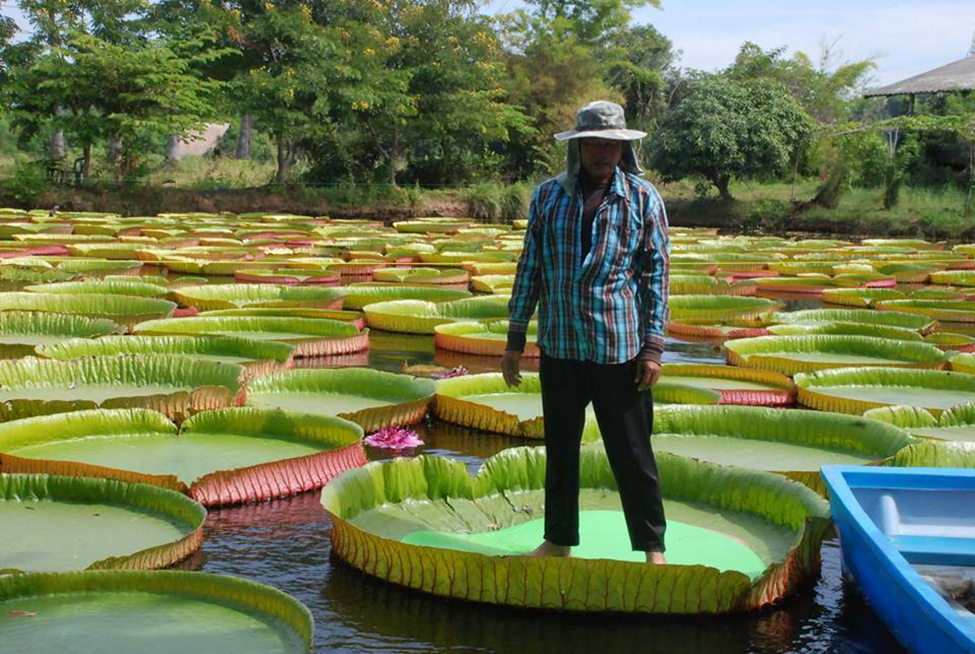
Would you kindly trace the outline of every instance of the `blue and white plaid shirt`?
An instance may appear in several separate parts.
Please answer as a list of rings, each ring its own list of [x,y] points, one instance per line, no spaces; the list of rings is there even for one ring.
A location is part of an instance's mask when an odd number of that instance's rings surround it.
[[[538,345],[547,356],[609,364],[623,363],[637,357],[659,361],[664,348],[664,336],[668,319],[669,249],[668,224],[663,200],[652,184],[618,168],[593,219],[590,252],[582,252],[581,230],[584,199],[577,186],[575,194],[568,194],[557,179],[550,179],[537,187],[529,210],[528,225],[509,305],[509,332],[525,332],[538,304]]]

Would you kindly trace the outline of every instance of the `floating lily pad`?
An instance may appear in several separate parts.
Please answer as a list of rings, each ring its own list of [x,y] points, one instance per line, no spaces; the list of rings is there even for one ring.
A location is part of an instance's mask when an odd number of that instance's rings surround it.
[[[489,322],[476,322],[468,321],[443,324],[434,327],[434,343],[437,348],[468,354],[486,356],[501,356],[504,352],[507,340],[508,320],[500,320]],[[527,335],[527,340],[523,356],[536,358],[540,353],[535,342],[537,335],[537,323],[530,323]]]
[[[133,333],[142,335],[209,334],[268,341],[278,341],[294,347],[294,356],[301,357],[342,355],[366,350],[369,345],[367,332],[361,330],[352,322],[325,319],[251,316],[206,316],[147,321],[136,326]]]
[[[50,283],[26,287],[26,291],[38,293],[86,294],[103,294],[132,296],[150,298],[162,298],[170,293],[169,289],[157,284],[141,282],[136,277],[131,281],[118,279],[109,281],[96,279],[81,281],[73,281],[57,283]]]
[[[950,366],[953,371],[975,375],[975,354],[971,353],[961,353],[953,356],[950,360]]]
[[[930,368],[939,369],[945,365],[945,354],[932,344],[866,336],[816,334],[791,336],[768,336],[751,339],[741,339],[725,342],[728,364],[774,371],[789,375],[833,368],[841,368],[853,366],[886,366],[910,368]]]
[[[521,385],[509,388],[500,373],[469,375],[439,380],[437,384],[437,395],[434,405],[434,414],[443,421],[489,432],[538,439],[544,438],[544,427],[540,379],[538,373],[522,373]],[[714,390],[669,382],[658,382],[653,391],[655,400],[659,403],[714,404],[720,400],[720,395]],[[591,442],[599,439],[594,414],[591,409],[587,413],[586,425],[583,435],[583,442]]]
[[[0,312],[0,358],[17,358],[33,354],[36,346],[58,343],[73,337],[95,337],[115,333],[123,328],[108,319],[96,319],[80,316],[45,313],[15,312]]]
[[[152,652],[182,654],[197,648],[210,654],[242,654],[297,653],[310,651],[314,628],[310,611],[295,599],[275,589],[240,578],[196,572],[158,571],[88,571],[68,573],[40,573],[0,577],[0,638],[10,651],[69,651],[81,654],[108,652]]]
[[[805,484],[822,494],[826,492],[819,471],[823,464],[869,464],[890,458],[911,441],[902,429],[857,417],[812,411],[767,409],[754,407],[685,407],[669,406],[655,411],[653,444],[655,452],[667,452],[713,463],[781,473]]]
[[[869,307],[877,301],[906,298],[904,292],[886,288],[842,288],[840,289],[825,289],[822,294],[824,302],[831,304],[861,307]]]
[[[179,430],[161,415],[139,410],[100,410],[33,418],[0,425],[0,468],[15,471],[38,471],[142,482],[184,492],[209,507],[267,500],[319,488],[341,471],[366,463],[361,443],[362,431],[357,425],[338,418],[255,408],[235,408],[204,412],[185,422]]]
[[[198,549],[202,542],[202,526],[207,513],[201,506],[178,493],[150,486],[119,481],[36,474],[0,474],[0,521],[5,526],[0,532],[0,568],[28,572],[50,571],[54,572],[103,568],[155,569],[173,565]]]
[[[796,396],[795,386],[789,377],[776,372],[719,365],[675,364],[664,364],[660,381],[710,389],[720,393],[720,404],[731,404],[773,406],[784,406],[794,404]]]
[[[343,309],[344,290],[330,287],[299,287],[269,284],[216,284],[185,287],[176,290],[175,295],[183,305],[196,307],[202,311],[248,307],[296,307],[330,309]]]
[[[770,319],[776,323],[844,322],[851,322],[886,325],[907,328],[924,333],[930,330],[936,325],[936,321],[921,315],[889,311],[881,312],[865,309],[812,309],[790,312],[782,312],[774,314]]]
[[[918,314],[940,321],[949,322],[975,323],[975,301],[904,299],[906,300],[889,300],[876,303],[876,308],[882,311],[893,311]]]
[[[433,398],[435,387],[431,380],[361,368],[337,369],[294,370],[259,379],[249,384],[247,405],[262,407],[275,407],[301,412],[339,416],[357,423],[368,433],[385,427],[412,425],[423,419]]]
[[[789,323],[770,325],[767,329],[770,334],[783,336],[790,335],[850,335],[911,341],[917,341],[927,340],[916,331],[907,328],[880,324],[834,321],[836,322]]]
[[[543,514],[545,456],[541,448],[513,448],[488,459],[475,478],[469,477],[462,462],[427,456],[373,464],[340,476],[323,491],[322,502],[333,518],[333,552],[354,567],[385,580],[434,594],[495,604],[565,610],[655,613],[714,613],[755,608],[783,598],[805,578],[818,572],[818,548],[829,522],[826,503],[809,489],[769,473],[723,468],[663,454],[657,458],[668,521],[668,566],[651,566],[635,562],[612,543],[629,540],[619,516],[620,506],[607,457],[600,446],[583,447],[580,469],[583,546],[575,558],[519,557],[537,543],[538,522]]]
[[[108,336],[96,340],[83,338],[68,339],[39,346],[35,351],[39,356],[51,359],[68,360],[94,356],[105,356],[163,354],[185,355],[195,359],[237,364],[243,367],[247,378],[263,376],[291,366],[294,347],[286,343],[222,336]]]
[[[943,411],[958,405],[975,401],[975,376],[962,373],[930,370],[865,367],[826,370],[808,374],[797,374],[795,379],[799,393],[798,398],[800,404],[822,410],[844,413],[861,414],[870,409],[891,405],[903,405],[924,408],[937,417]]]
[[[733,320],[752,319],[769,314],[782,308],[782,304],[769,299],[761,298],[726,296],[692,295],[681,295],[670,298],[669,305],[672,318],[677,321],[705,323],[723,322]]]
[[[469,298],[473,295],[467,290],[440,288],[428,286],[411,286],[392,284],[356,285],[344,287],[346,294],[344,305],[346,309],[362,310],[366,305],[376,303],[403,300],[415,300],[433,303],[449,302]]]
[[[483,319],[506,319],[508,315],[508,296],[490,296],[437,303],[415,300],[403,300],[370,304],[363,308],[369,327],[395,332],[423,334],[433,334],[436,326],[453,322]]]
[[[0,419],[7,420],[38,415],[95,408],[147,407],[162,412],[174,419],[181,420],[198,411],[225,407],[235,402],[243,370],[239,365],[197,360],[188,357],[156,354],[140,356],[95,357],[70,361],[58,361],[29,357],[14,361],[0,361]]]
[[[13,311],[43,312],[108,319],[128,327],[143,321],[167,317],[175,310],[177,304],[165,300],[109,294],[79,294],[13,292],[15,293],[0,293],[0,312]]]

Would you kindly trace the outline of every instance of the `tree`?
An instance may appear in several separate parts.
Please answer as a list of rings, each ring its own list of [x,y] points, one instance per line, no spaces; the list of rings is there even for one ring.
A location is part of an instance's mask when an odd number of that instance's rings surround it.
[[[200,78],[193,68],[201,62],[198,56],[189,54],[184,50],[200,49],[197,43],[187,42],[173,44],[157,41],[141,45],[115,45],[95,36],[79,32],[71,36],[65,44],[38,58],[34,64],[17,72],[12,95],[15,123],[28,133],[35,130],[44,117],[37,107],[60,107],[53,120],[56,127],[73,135],[83,148],[83,177],[87,177],[90,166],[92,145],[99,137],[118,136],[126,154],[120,174],[126,176],[132,167],[132,145],[143,135],[178,133],[201,126],[214,111],[213,98],[219,87],[218,83]],[[220,51],[210,51],[204,58],[220,56]]]
[[[635,127],[651,130],[667,108],[668,75],[672,73],[676,56],[671,41],[650,25],[638,25],[622,31],[610,47],[610,61],[606,75],[606,82],[623,96],[627,114]]]
[[[769,81],[759,80],[738,83],[716,76],[697,83],[686,98],[664,118],[650,145],[652,165],[665,181],[675,181],[692,176],[700,176],[712,183],[724,199],[731,199],[729,185],[732,178],[767,177],[784,173],[796,159],[813,127],[813,121],[797,102],[779,85]]]
[[[798,51],[790,58],[785,57],[786,48],[782,47],[766,50],[751,42],[745,42],[741,47],[734,63],[723,72],[724,77],[737,81],[745,81],[762,79],[778,82],[790,93],[818,123],[837,123],[846,119],[851,105],[859,96],[869,74],[876,66],[872,59],[843,63],[834,66],[834,61],[837,57],[837,41],[822,43],[818,65],[814,65],[808,55]]]

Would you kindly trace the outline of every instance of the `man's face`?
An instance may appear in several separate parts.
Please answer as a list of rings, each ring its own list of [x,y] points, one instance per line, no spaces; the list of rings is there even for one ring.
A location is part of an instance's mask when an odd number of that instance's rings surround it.
[[[622,157],[622,148],[623,142],[618,140],[595,138],[581,138],[580,143],[580,153],[581,167],[589,178],[600,181],[609,179],[613,174]]]

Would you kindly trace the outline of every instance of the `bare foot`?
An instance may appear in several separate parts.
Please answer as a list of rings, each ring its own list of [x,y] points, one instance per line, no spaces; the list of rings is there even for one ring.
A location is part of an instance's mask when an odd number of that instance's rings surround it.
[[[543,541],[543,543],[530,553],[527,555],[534,557],[571,557],[571,546],[562,546],[551,543],[548,541]]]
[[[662,552],[646,552],[646,561],[648,564],[661,565],[666,565],[666,560]]]

